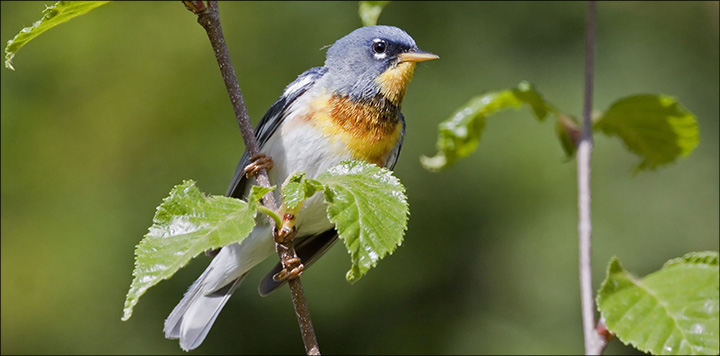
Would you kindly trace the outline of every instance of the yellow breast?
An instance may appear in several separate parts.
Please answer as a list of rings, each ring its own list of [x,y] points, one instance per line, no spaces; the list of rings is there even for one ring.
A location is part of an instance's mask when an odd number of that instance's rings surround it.
[[[384,166],[387,157],[402,135],[402,123],[399,117],[399,109],[391,103],[384,102],[385,98],[376,98],[363,102],[355,102],[344,96],[337,96],[327,95],[312,101],[312,124],[321,130],[330,141],[338,141],[349,150],[350,155],[355,159],[377,164],[379,166]]]

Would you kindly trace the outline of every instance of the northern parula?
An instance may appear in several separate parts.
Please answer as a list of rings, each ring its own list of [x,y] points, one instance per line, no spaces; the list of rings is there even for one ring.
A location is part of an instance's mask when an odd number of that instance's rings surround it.
[[[437,55],[419,50],[413,38],[395,26],[370,26],[357,29],[334,43],[327,52],[324,66],[309,69],[286,87],[281,97],[273,104],[260,121],[255,131],[261,153],[272,158],[272,167],[268,173],[271,184],[281,185],[288,176],[303,170],[310,179],[344,160],[361,160],[392,169],[398,158],[405,130],[405,120],[399,109],[417,62],[436,59]],[[164,331],[167,339],[179,339],[180,347],[186,351],[199,347],[224,305],[250,269],[275,252],[270,223],[259,214],[256,227],[243,241],[223,247],[199,278],[195,281],[165,321]],[[323,194],[316,194],[305,202],[297,217],[295,246],[297,254],[306,267],[322,255],[337,239],[337,233],[328,219]],[[244,152],[226,195],[243,199],[256,180],[246,174],[255,170],[254,159]],[[282,268],[278,265],[260,282],[259,293],[265,296],[282,284],[271,277]],[[275,189],[276,201],[281,202],[281,194]]]

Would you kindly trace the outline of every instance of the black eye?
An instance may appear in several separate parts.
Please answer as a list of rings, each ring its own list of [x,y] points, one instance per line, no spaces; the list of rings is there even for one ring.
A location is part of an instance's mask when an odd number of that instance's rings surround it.
[[[384,53],[386,50],[387,45],[386,45],[385,41],[378,41],[373,43],[372,48],[375,53]]]

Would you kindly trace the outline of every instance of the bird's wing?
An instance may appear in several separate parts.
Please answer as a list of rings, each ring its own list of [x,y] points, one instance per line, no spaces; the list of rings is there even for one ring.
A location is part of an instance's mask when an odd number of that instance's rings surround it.
[[[302,74],[294,81],[287,86],[282,96],[271,106],[257,125],[255,132],[259,147],[262,149],[263,146],[284,120],[288,109],[295,100],[313,86],[315,82],[327,72],[327,68],[323,67],[316,67],[308,70]],[[226,194],[229,197],[242,198],[247,180],[243,172],[246,166],[250,163],[247,149],[241,159],[237,167],[230,185]]]
[[[385,168],[390,170],[394,170],[393,169],[398,159],[404,138],[405,130],[405,122],[404,117],[400,112],[399,117],[402,124],[402,129],[400,138],[396,144],[391,151],[385,163]]]

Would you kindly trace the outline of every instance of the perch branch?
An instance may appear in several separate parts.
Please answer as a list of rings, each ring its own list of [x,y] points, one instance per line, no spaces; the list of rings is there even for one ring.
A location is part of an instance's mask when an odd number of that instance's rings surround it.
[[[182,1],[187,9],[198,15],[198,23],[206,30],[218,63],[239,126],[243,137],[246,149],[250,157],[254,156],[259,153],[259,147],[251,124],[223,34],[220,22],[218,5],[217,1],[208,1],[207,8],[202,1]],[[308,355],[319,355],[319,349],[306,302],[299,276],[288,279],[292,299],[306,351]],[[289,265],[288,261],[294,261],[298,259],[291,239],[277,242],[279,239],[275,235],[276,249],[284,268]],[[265,169],[260,169],[255,176],[259,185],[270,188],[270,183]],[[264,206],[276,212],[277,206],[273,193],[268,193],[263,198]],[[277,227],[273,232],[277,236]],[[275,222],[270,217],[271,225]]]

